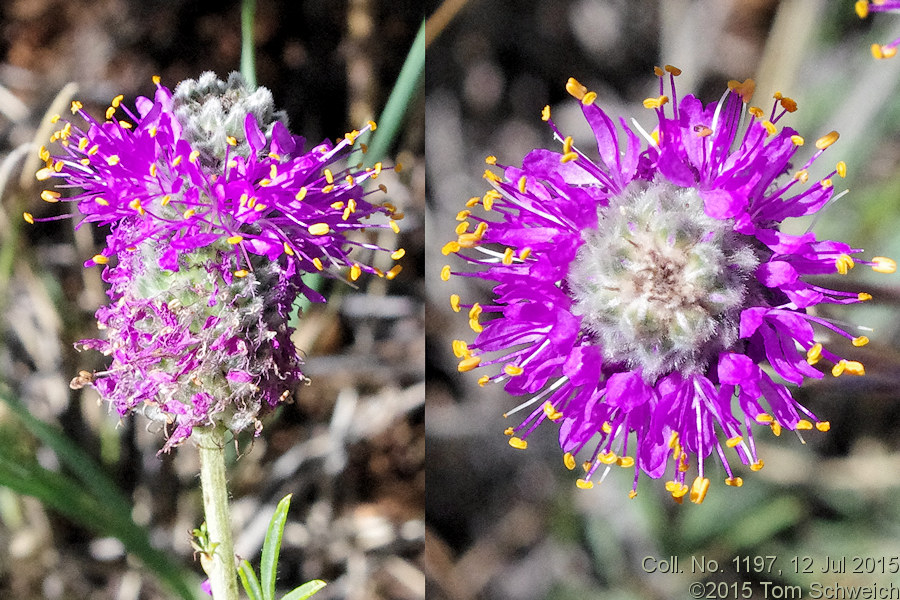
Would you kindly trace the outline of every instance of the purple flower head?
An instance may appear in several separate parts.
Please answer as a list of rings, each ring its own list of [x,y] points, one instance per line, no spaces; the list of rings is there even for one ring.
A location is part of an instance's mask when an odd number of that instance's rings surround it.
[[[900,11],[900,1],[896,0],[858,0],[855,4],[855,9],[858,16],[863,19],[867,17],[870,12],[877,12]],[[896,55],[900,44],[900,38],[897,38],[886,44],[872,44],[871,51],[874,58],[879,59],[891,58]]]
[[[847,174],[842,161],[825,178],[812,182],[808,168],[839,138],[836,131],[817,139],[813,155],[799,170],[790,166],[804,138],[778,122],[797,105],[779,93],[770,114],[748,105],[754,82],[731,82],[720,102],[705,106],[692,95],[677,101],[674,78],[681,71],[671,66],[657,70],[660,96],[644,100],[644,106],[655,111],[659,125],[650,133],[611,118],[595,104],[597,95],[570,78],[566,88],[579,102],[596,140],[599,159],[592,159],[556,127],[546,106],[542,116],[562,143],[561,153],[536,148],[525,157],[521,167],[502,166],[503,175],[487,170],[491,189],[458,214],[457,239],[445,244],[442,253],[458,255],[469,267],[455,272],[445,265],[440,276],[475,277],[495,284],[492,302],[465,304],[456,293],[450,297],[453,311],[466,311],[476,338],[472,344],[457,339],[452,346],[462,372],[487,367],[478,384],[503,383],[509,393],[529,397],[509,414],[531,406],[532,411],[519,426],[507,428],[511,446],[525,449],[528,435],[545,420],[557,423],[566,466],[573,470],[580,454],[585,472],[576,485],[589,489],[615,465],[634,469],[633,498],[641,471],[652,478],[668,477],[666,488],[677,501],[702,502],[710,482],[704,462],[714,453],[723,465],[728,486],[743,484],[730,465],[735,457],[753,471],[763,467],[754,442],[753,428],[827,431],[829,426],[792,398],[788,385],[824,376],[815,366],[822,358],[832,364],[831,374],[863,375],[863,365],[824,347],[825,335],[845,337],[858,347],[869,342],[809,310],[819,304],[851,304],[870,299],[868,294],[828,289],[806,279],[810,275],[845,273],[859,263],[880,272],[893,273],[897,265],[885,257],[853,258],[860,251],[840,242],[818,240],[813,233],[791,235],[778,231],[782,220],[816,213],[835,199],[832,179]],[[668,71],[671,99],[665,95]],[[501,166],[493,156],[487,164]]]
[[[57,157],[44,147],[39,151],[46,165],[36,173],[39,180],[58,178],[57,189],[41,193],[45,201],[76,201],[84,221],[111,227],[103,250],[85,263],[86,267],[103,264],[110,302],[95,315],[106,339],[82,341],[79,345],[113,356],[108,370],[75,378],[73,385],[91,384],[124,415],[136,409],[165,423],[170,433],[164,451],[188,438],[193,427],[223,423],[235,431],[259,426],[258,415],[288,398],[294,386],[304,379],[287,320],[293,303],[301,293],[314,302],[325,299],[303,281],[306,274],[320,272],[356,280],[363,271],[393,278],[400,266],[386,273],[351,258],[352,249],[381,250],[351,234],[372,226],[398,230],[389,205],[372,204],[362,184],[379,176],[381,164],[367,168],[345,166],[360,133],[376,128],[374,122],[337,140],[306,149],[304,139],[289,133],[283,113],[275,111],[268,89],[249,90],[237,73],[224,83],[208,72],[196,80],[183,81],[173,93],[156,79],[155,98],[137,98],[134,112],[115,97],[102,123],[89,115],[77,101],[71,109],[88,124],[83,129],[68,121],[50,138],[63,149]],[[26,221],[61,219],[68,215],[38,219],[26,212]],[[63,198],[60,190],[73,190],[73,195]],[[366,222],[380,214],[380,223]]]

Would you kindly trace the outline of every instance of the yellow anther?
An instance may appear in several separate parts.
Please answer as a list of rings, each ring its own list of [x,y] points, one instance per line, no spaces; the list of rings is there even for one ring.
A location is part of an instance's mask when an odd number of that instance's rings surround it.
[[[635,463],[635,458],[628,456],[622,456],[617,459],[617,464],[624,468],[628,468],[633,467]]]
[[[523,450],[527,448],[527,441],[514,436],[508,440],[509,445],[514,448]]]
[[[191,218],[195,213],[196,215],[196,210],[192,208],[187,210],[183,213],[183,218],[187,219]]]
[[[567,92],[578,100],[582,100],[587,92],[587,88],[580,83],[575,79],[570,77],[567,82],[565,87]]]
[[[570,152],[563,155],[560,160],[561,163],[567,163],[578,159],[579,155],[575,152]]]
[[[767,120],[763,122],[763,125],[767,131],[767,134],[770,136],[775,135],[778,131],[776,126],[770,121]]]
[[[796,425],[795,430],[810,430],[814,427],[811,422],[805,419],[800,419]]]
[[[896,262],[892,259],[885,257],[878,256],[872,258],[873,265],[871,267],[873,271],[886,274],[890,274],[896,272]]]
[[[104,206],[108,206],[109,202],[105,199],[101,197],[95,198],[95,202],[99,205]]]
[[[295,194],[295,199],[298,201],[302,201],[305,197],[307,195],[308,191],[306,187],[301,187],[299,191]]]
[[[62,117],[58,114],[53,114],[55,115],[51,116],[50,121],[51,124],[56,124],[61,118]]]
[[[244,269],[242,269],[234,271],[233,275],[238,278],[244,278],[249,275],[249,271],[248,271]]]
[[[815,424],[816,429],[822,432],[826,432],[830,430],[830,422],[828,421],[820,421]]]
[[[460,312],[460,296],[457,294],[452,294],[450,297],[450,301],[451,307],[455,313]]]
[[[729,89],[740,95],[744,103],[748,103],[752,96],[755,90],[755,81],[752,79],[747,79],[742,82],[735,80],[728,81],[728,85]]]
[[[446,265],[442,267],[441,271],[440,276],[443,281],[449,281],[450,276],[451,274],[451,270],[449,265]]]
[[[758,459],[758,460],[750,465],[750,469],[753,471],[757,471],[761,470],[764,466],[764,461],[760,459]]]
[[[23,214],[23,218],[26,222],[30,224],[34,224],[34,218],[32,214],[28,212],[24,212]]]
[[[458,364],[458,372],[466,372],[474,369],[480,365],[481,359],[479,356],[469,356],[464,359]]]
[[[741,435],[736,435],[726,440],[726,447],[733,448],[741,443],[743,439]]]
[[[793,178],[803,183],[807,182],[809,178],[809,174],[807,170],[802,169],[794,173]]]
[[[136,198],[129,203],[129,207],[136,211],[141,215],[145,215],[145,209],[144,209],[140,200]]]
[[[853,258],[846,254],[842,254],[838,256],[835,262],[835,266],[838,273],[842,275],[846,275],[850,269],[852,269],[855,265]]]
[[[330,203],[330,207],[335,210],[342,210],[344,207],[344,202],[342,201],[337,201],[331,204]]]
[[[584,472],[590,472],[591,468],[593,467],[593,463],[590,461],[584,461],[581,466]]]
[[[617,463],[618,457],[615,452],[611,451],[607,453],[600,453],[598,456],[598,461],[603,464],[607,465],[611,465]]]
[[[483,375],[477,380],[478,386],[483,387],[489,382],[490,378],[488,375]]]
[[[321,271],[325,268],[322,262],[319,257],[315,257],[311,260],[313,264],[317,270]]]
[[[740,487],[743,485],[743,481],[741,477],[730,477],[725,479],[725,484],[734,487]]]
[[[673,431],[670,438],[668,445],[670,449],[676,448],[679,444],[679,436],[678,432]]]
[[[488,169],[486,169],[483,174],[483,178],[489,181],[498,182],[502,181],[502,176],[495,173]]]
[[[149,170],[149,171],[151,177],[156,177],[157,171],[157,163],[151,163]]]
[[[469,349],[469,345],[462,340],[453,340],[452,346],[453,348],[453,353],[456,358],[467,358],[472,355],[472,351]]]
[[[328,184],[333,184],[334,182],[334,177],[330,169],[325,168],[323,172],[325,178]]]
[[[323,187],[322,190],[323,193],[329,193],[333,191],[335,186],[332,184],[330,184]]]
[[[464,221],[471,215],[471,211],[467,209],[466,209],[459,211],[456,216],[456,220],[459,221]]]
[[[675,490],[679,488],[680,484],[677,482],[673,480],[669,481],[667,481],[664,486],[665,490],[669,492],[673,492]]]
[[[678,484],[671,492],[672,496],[677,500],[681,499],[689,492],[690,488],[685,484]]]
[[[457,244],[461,247],[466,248],[472,248],[478,245],[478,242],[480,242],[481,238],[477,233],[465,233],[458,236]]]
[[[84,151],[85,149],[88,145],[90,141],[87,137],[82,137],[79,141],[77,145],[77,146],[80,151]],[[49,151],[48,153],[48,159],[49,157]]]
[[[594,487],[594,483],[592,481],[579,478],[576,481],[576,486],[580,489],[591,489]]]
[[[472,197],[468,200],[467,201],[465,205],[470,208],[475,206],[479,204],[481,202],[481,198],[477,196],[473,196],[475,197]]]
[[[799,135],[792,135],[790,139],[794,145],[799,147],[804,145],[805,141],[803,137]]]
[[[866,0],[858,0],[855,4],[855,10],[859,18],[866,18],[869,13],[869,2]]]
[[[54,176],[55,172],[53,168],[47,167],[39,169],[36,173],[36,179],[40,181],[46,180]]]
[[[819,150],[823,150],[829,147],[839,139],[839,133],[836,131],[831,131],[831,132],[820,138],[816,141],[815,145]]]
[[[787,112],[792,113],[796,111],[798,107],[796,101],[791,98],[787,97],[780,98],[780,104]]]
[[[668,96],[662,95],[658,97],[654,97],[643,99],[643,106],[648,109],[657,109],[665,105],[669,100]]]
[[[490,155],[485,158],[485,163],[489,165],[496,165],[497,160],[497,156]]]
[[[820,360],[822,352],[823,347],[821,343],[815,343],[807,352],[807,360],[808,364],[814,365]]]
[[[477,319],[483,311],[483,310],[479,303],[476,302],[470,309],[468,315],[469,319]]]
[[[515,428],[511,426],[507,427],[504,431],[504,435],[511,436],[513,436],[515,432]]]
[[[753,117],[758,118],[763,118],[765,113],[760,107],[754,106],[749,106],[748,109],[748,113],[752,115]]]
[[[461,246],[457,241],[451,240],[444,245],[441,250],[442,254],[446,256],[452,253],[456,253],[460,250]]]
[[[403,269],[402,265],[397,264],[399,265],[395,265],[390,269],[384,275],[387,280],[393,280]]]
[[[106,163],[110,166],[114,166],[120,163],[120,157],[116,155],[113,155],[106,158]]]
[[[151,77],[152,81],[155,85],[159,85],[161,78],[159,75],[155,75]]]
[[[847,173],[847,164],[843,161],[839,161],[836,166],[836,172],[841,178],[845,178]]]
[[[711,481],[707,478],[698,476],[693,483],[690,490],[690,501],[696,504],[701,504],[706,496]]]
[[[607,421],[606,421],[602,424],[601,429],[603,433],[608,435],[612,432],[612,428],[611,424]]]
[[[308,227],[308,232],[312,235],[326,235],[330,230],[330,226],[326,223],[316,223]]]
[[[770,415],[765,413],[759,413],[755,418],[756,422],[760,424],[770,424],[774,422],[774,418]]]
[[[523,176],[519,179],[518,184],[518,188],[521,194],[527,193],[526,192],[527,176]]]
[[[507,265],[507,266],[512,264],[514,255],[514,252],[512,248],[506,248],[502,260],[501,259],[502,264]]]
[[[831,372],[834,377],[838,377],[846,370],[847,361],[842,358],[839,362],[834,365]]]
[[[668,64],[664,66],[665,71],[669,73],[674,76],[679,76],[682,72],[682,70],[672,65]]]
[[[597,97],[596,92],[591,91],[587,92],[581,100],[582,105],[587,106],[592,105],[596,101]]]
[[[568,452],[564,454],[563,459],[565,465],[568,470],[574,470],[576,464],[576,460],[572,454]]]
[[[283,242],[283,249],[286,254],[290,256],[294,256],[294,252],[287,242]]]
[[[83,108],[83,104],[79,101],[73,99],[70,109],[73,115]]]
[[[782,428],[780,424],[777,422],[773,422],[770,426],[773,434],[777,437],[781,435]]]
[[[238,244],[243,241],[244,238],[240,235],[234,235],[229,237],[228,237],[226,241],[230,244],[234,245]]]
[[[393,260],[399,260],[405,256],[405,249],[401,248],[395,251],[390,255]]]
[[[370,129],[370,131],[374,132],[377,128],[377,124],[374,120],[369,120],[368,119],[367,124]]]
[[[92,257],[92,261],[97,264],[107,264],[109,261],[108,257],[105,256],[101,254],[97,254]]]
[[[833,186],[833,183],[831,179],[827,178],[826,178],[820,181],[820,183],[821,187],[825,189],[829,188]]]
[[[194,150],[189,154],[188,159],[190,163],[195,163],[199,157],[200,156],[200,152],[198,150]]]
[[[480,222],[476,227],[474,234],[480,239],[482,238],[488,227],[487,222]]]
[[[133,126],[130,122],[122,120],[119,120],[118,123],[121,128],[127,129],[131,129]]]
[[[503,369],[506,374],[511,377],[520,375],[524,372],[523,368],[517,365],[511,364],[506,364]]]
[[[360,276],[362,271],[358,264],[353,264],[350,269],[349,276],[351,281],[356,281]]]
[[[270,179],[274,179],[276,178],[278,174],[277,169],[277,165],[273,163],[270,167],[270,171],[269,176]],[[350,183],[352,184],[352,180]]]
[[[525,260],[529,257],[531,253],[531,249],[528,247],[526,247],[519,251],[519,258],[524,261]]]
[[[637,494],[636,490],[633,489],[629,491],[628,494],[629,499],[634,499],[637,495]]]
[[[173,167],[177,167],[181,162],[183,159],[183,155],[178,155],[173,159],[172,164]]]
[[[496,190],[489,190],[485,194],[481,200],[483,204],[485,211],[491,211],[495,201],[501,199],[502,195]]]
[[[653,68],[654,74],[658,77],[662,77],[664,74],[664,70],[658,66],[654,66]]]
[[[879,59],[883,59],[890,58],[896,55],[897,51],[897,47],[889,47],[884,45],[880,45],[876,43],[871,45],[871,52],[874,58]]]
[[[45,146],[41,146],[39,150],[38,155],[40,159],[46,162],[51,158],[51,154],[49,150]],[[81,139],[87,139],[86,137]]]
[[[860,336],[852,339],[851,341],[853,345],[857,347],[861,347],[867,345],[870,341],[868,337],[864,336]]]
[[[864,365],[860,362],[856,361],[846,361],[845,368],[845,372],[851,375],[863,376],[865,373]]]
[[[60,193],[54,190],[45,190],[41,192],[40,196],[44,201],[52,203],[58,202],[61,195]]]
[[[860,292],[858,295],[858,301],[867,301],[872,299],[872,295],[864,292]]]
[[[713,133],[712,129],[706,126],[701,125],[697,125],[693,128],[695,133],[699,138],[703,138],[707,137]]]
[[[563,154],[567,154],[571,152],[573,144],[573,140],[572,136],[567,136],[563,142]]]
[[[549,105],[545,105],[542,110],[541,116],[543,121],[549,121],[551,116],[550,106]]]

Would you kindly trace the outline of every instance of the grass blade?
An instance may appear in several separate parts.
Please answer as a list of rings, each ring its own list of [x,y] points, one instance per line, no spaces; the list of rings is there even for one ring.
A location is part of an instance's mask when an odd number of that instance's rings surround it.
[[[250,600],[263,600],[263,594],[261,586],[251,564],[246,560],[242,560],[238,572],[242,585]]]
[[[372,166],[386,155],[398,133],[408,107],[418,87],[423,75],[425,62],[425,25],[424,20],[420,27],[384,109],[379,117],[377,129],[372,135],[368,151],[364,159],[364,165],[368,167]]]
[[[326,586],[325,582],[321,580],[314,580],[304,584],[285,595],[281,600],[306,600]]]
[[[270,522],[263,546],[260,567],[260,575],[263,592],[263,600],[274,600],[276,572],[284,528],[292,495],[288,493],[278,504]]]

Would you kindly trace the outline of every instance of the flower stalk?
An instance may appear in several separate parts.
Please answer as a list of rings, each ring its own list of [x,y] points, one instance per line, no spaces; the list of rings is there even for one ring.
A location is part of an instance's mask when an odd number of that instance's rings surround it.
[[[207,550],[201,558],[201,563],[210,581],[213,600],[238,600],[237,574],[230,521],[225,463],[225,426],[215,427],[194,428],[193,435],[199,451],[201,488],[208,540]]]

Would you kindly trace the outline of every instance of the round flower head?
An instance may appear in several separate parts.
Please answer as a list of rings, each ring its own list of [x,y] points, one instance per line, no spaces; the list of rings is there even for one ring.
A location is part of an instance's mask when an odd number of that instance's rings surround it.
[[[346,237],[348,233],[371,226],[398,228],[392,220],[383,219],[381,225],[367,225],[366,220],[379,212],[391,217],[389,207],[370,203],[361,184],[380,175],[381,165],[365,169],[344,166],[359,134],[375,127],[373,122],[333,144],[327,141],[307,150],[303,139],[288,132],[283,113],[275,111],[268,89],[248,90],[238,73],[223,82],[210,73],[181,83],[173,93],[158,82],[155,98],[137,98],[135,112],[121,104],[122,96],[115,97],[103,123],[94,119],[75,101],[71,110],[88,124],[82,129],[68,121],[50,138],[61,146],[63,155],[55,156],[46,148],[39,150],[46,166],[36,173],[39,180],[58,178],[57,189],[42,192],[45,201],[76,201],[84,221],[111,226],[105,248],[84,266],[103,265],[110,301],[96,315],[106,339],[84,340],[78,345],[112,355],[112,364],[102,373],[83,373],[72,382],[74,387],[90,384],[123,415],[137,409],[166,424],[170,432],[164,451],[189,437],[193,427],[223,423],[236,432],[251,425],[259,430],[258,415],[286,399],[302,377],[299,353],[290,340],[289,313],[299,293],[316,302],[325,299],[302,281],[305,274],[322,271],[356,280],[363,271],[393,278],[399,265],[386,274],[350,258],[352,246],[376,251],[379,247]],[[63,198],[59,190],[74,189],[74,195]],[[27,222],[60,218],[37,219],[25,212]]]
[[[858,0],[855,4],[855,8],[857,15],[861,18],[866,18],[870,12],[877,12],[900,11],[900,1],[896,0]],[[876,43],[871,46],[872,55],[877,59],[891,58],[896,55],[900,44],[900,37],[886,44],[882,45]]]
[[[691,95],[677,102],[674,81],[678,68],[657,69],[661,95],[643,101],[658,117],[658,126],[651,134],[620,119],[618,126],[595,102],[597,95],[570,78],[566,89],[578,100],[596,139],[599,160],[592,160],[553,124],[548,106],[542,115],[562,144],[562,152],[535,149],[524,158],[522,167],[503,166],[503,176],[489,169],[485,175],[493,187],[481,198],[472,198],[458,216],[457,238],[443,246],[444,255],[456,254],[470,266],[455,273],[446,265],[440,275],[473,277],[495,283],[493,302],[465,304],[454,293],[451,308],[467,311],[475,342],[454,341],[460,371],[488,368],[478,383],[503,382],[508,392],[529,398],[509,414],[530,406],[532,411],[519,426],[507,428],[511,446],[525,449],[528,435],[546,419],[558,424],[565,465],[572,470],[580,453],[585,471],[577,486],[588,489],[614,465],[634,469],[633,497],[641,472],[655,479],[669,474],[666,489],[678,500],[702,501],[710,484],[704,462],[714,452],[724,467],[727,485],[743,484],[729,464],[734,457],[755,471],[763,466],[754,442],[753,428],[826,431],[830,427],[793,399],[788,385],[824,376],[814,365],[823,358],[832,364],[832,375],[863,375],[863,366],[824,348],[816,333],[843,336],[859,347],[868,342],[809,310],[819,304],[850,304],[870,299],[868,294],[829,290],[805,279],[809,275],[844,273],[861,262],[880,272],[894,272],[894,262],[880,256],[867,261],[851,257],[860,251],[840,242],[817,240],[814,234],[788,235],[777,228],[784,219],[814,214],[835,198],[831,179],[847,174],[842,161],[822,180],[811,181],[808,169],[839,136],[833,131],[815,142],[816,151],[806,164],[791,173],[791,161],[804,139],[778,122],[797,105],[778,93],[770,115],[749,105],[753,81],[731,82],[720,102],[705,106]],[[667,70],[672,100],[664,94]],[[480,204],[483,216],[471,211]]]

